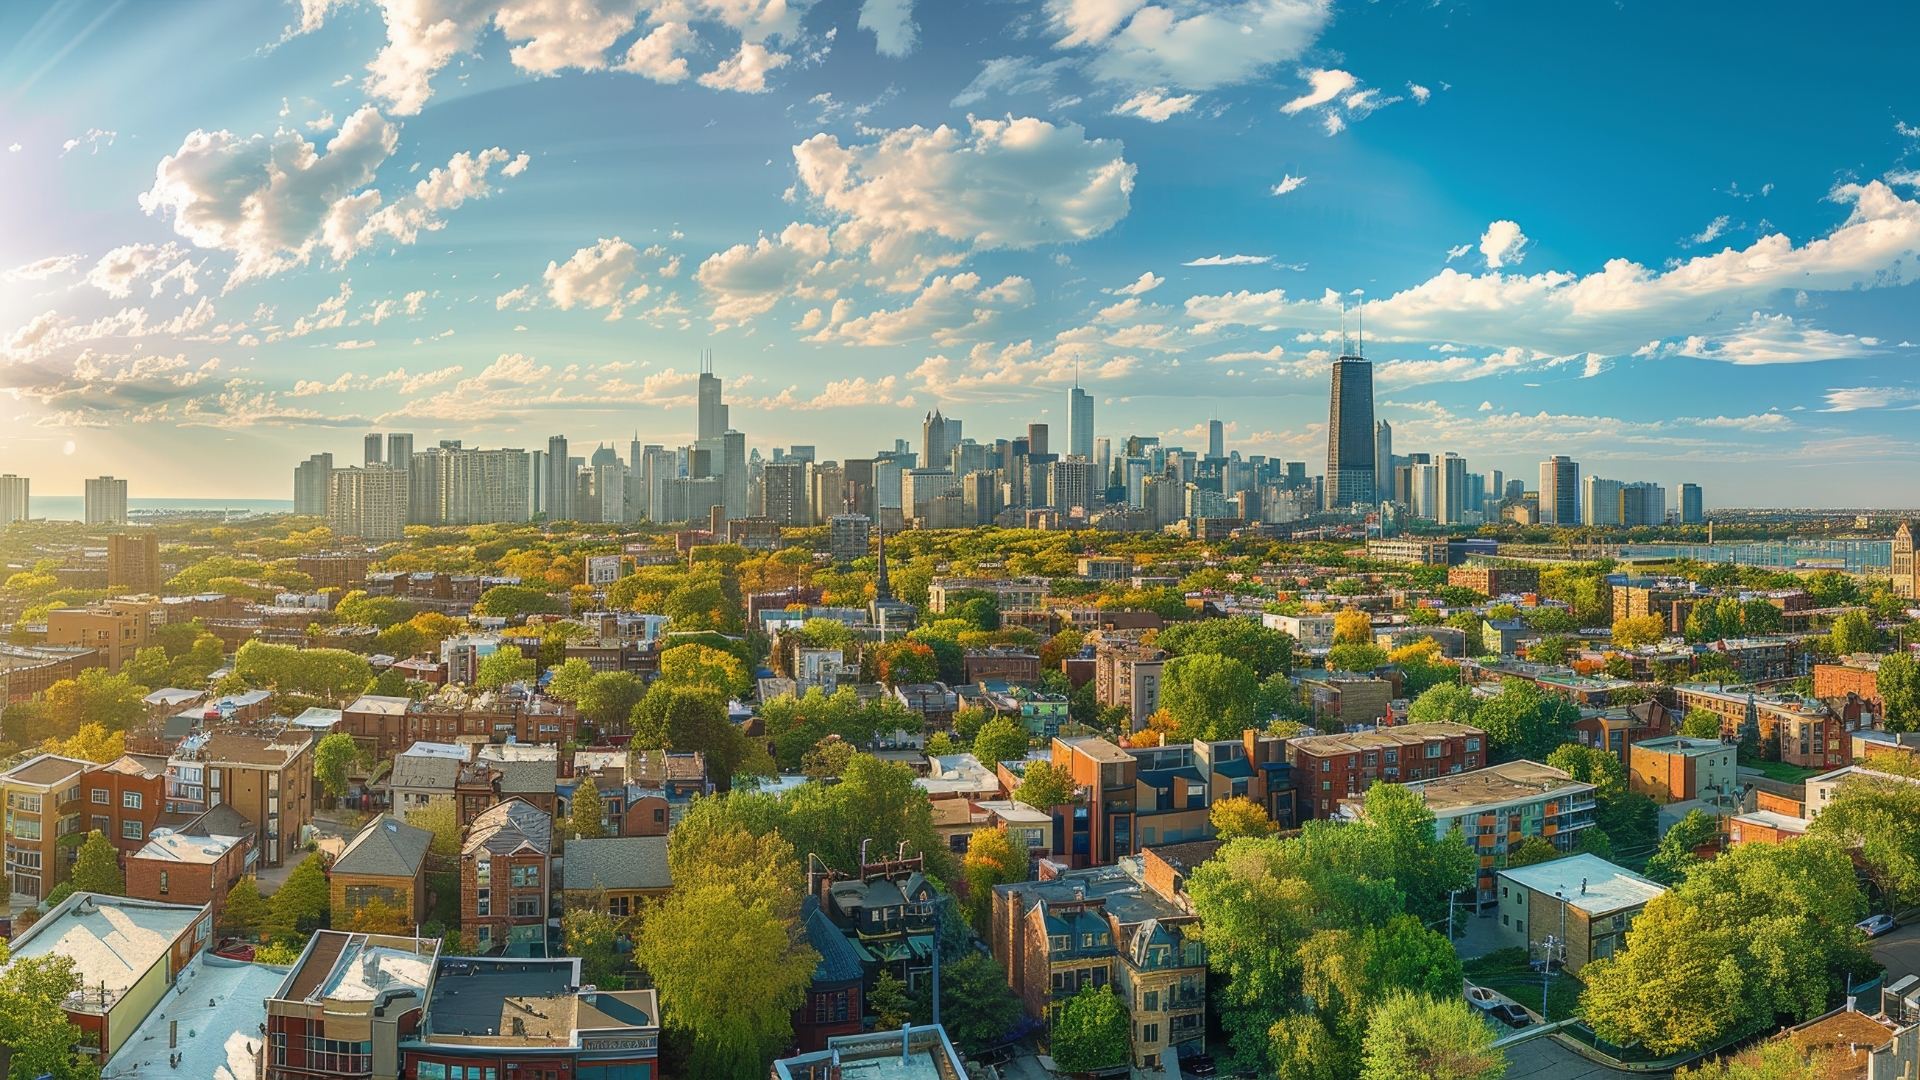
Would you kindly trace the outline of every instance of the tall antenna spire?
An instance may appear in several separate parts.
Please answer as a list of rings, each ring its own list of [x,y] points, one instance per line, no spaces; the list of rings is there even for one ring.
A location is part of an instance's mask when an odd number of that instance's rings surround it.
[[[1358,339],[1356,355],[1364,358],[1364,300],[1356,305],[1355,311],[1358,328]]]
[[[1346,303],[1342,297],[1340,310],[1341,318],[1340,332],[1341,356],[1349,355],[1350,350],[1349,340],[1346,327]]]

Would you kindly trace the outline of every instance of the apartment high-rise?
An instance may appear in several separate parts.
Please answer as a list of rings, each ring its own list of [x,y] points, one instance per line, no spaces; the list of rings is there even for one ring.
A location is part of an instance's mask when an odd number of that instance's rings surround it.
[[[1093,462],[1086,460],[1068,459],[1052,462],[1049,467],[1047,482],[1047,504],[1063,512],[1075,507],[1086,509],[1095,506],[1095,495],[1104,489],[1095,485]]]
[[[107,536],[108,585],[114,589],[125,589],[134,594],[158,594],[162,585],[157,536],[152,528],[139,528]]]
[[[812,521],[817,524],[829,522],[834,518],[848,512],[846,497],[845,472],[838,464],[830,463],[808,463],[808,485]]]
[[[1079,387],[1076,378],[1076,384],[1070,392],[1068,415],[1069,437],[1068,454],[1092,460],[1094,455],[1094,401],[1092,395]]]
[[[331,474],[333,470],[333,454],[320,452],[297,466],[294,471],[293,512],[297,515],[323,516],[327,513]]]
[[[29,520],[30,508],[30,478],[8,474],[0,475],[0,527],[19,521]]]
[[[1441,504],[1441,466],[1430,461],[1408,465],[1410,481],[1407,502],[1415,517],[1438,522],[1442,520],[1443,508]]]
[[[961,488],[965,518],[968,526],[981,526],[991,524],[1002,507],[1000,502],[1001,490],[997,473],[992,471],[977,471],[966,474],[962,479]]]
[[[1375,500],[1388,502],[1394,490],[1392,440],[1392,427],[1386,420],[1378,420],[1375,424]]]
[[[1571,526],[1581,524],[1580,509],[1581,488],[1579,465],[1566,456],[1558,455],[1539,465],[1539,502],[1540,524]]]
[[[1224,428],[1222,422],[1216,418],[1208,421],[1208,458],[1217,460],[1225,458],[1224,437]]]
[[[387,451],[384,464],[391,468],[403,470],[409,468],[414,450],[414,436],[410,433],[388,433],[387,438]]]
[[[546,497],[544,506],[549,522],[572,519],[571,499],[575,489],[574,468],[571,463],[567,437],[555,435],[549,438],[547,450],[547,474],[543,485]]]
[[[806,462],[783,460],[767,463],[764,467],[762,486],[763,500],[762,515],[785,527],[804,527],[811,524],[811,511],[806,479]]]
[[[1332,363],[1325,502],[1329,508],[1375,502],[1374,416],[1371,362],[1356,356],[1341,356]]]
[[[865,514],[838,514],[830,519],[830,553],[835,564],[844,565],[867,556],[870,548],[872,521]]]
[[[1666,521],[1665,490],[1658,485],[1650,482],[1633,482],[1622,485],[1619,495],[1618,523],[1624,527],[1649,526],[1663,526]]]
[[[367,433],[363,439],[363,465],[370,466],[383,464],[383,454],[384,436],[379,433]]]
[[[1112,471],[1112,439],[1105,437],[1095,439],[1094,459],[1098,481],[1104,487],[1113,486]]]
[[[845,503],[849,513],[866,516],[870,522],[878,518],[878,506],[875,500],[875,462],[872,458],[845,459],[842,465]]]
[[[85,524],[124,524],[127,519],[127,481],[108,476],[85,480]]]
[[[744,433],[731,430],[722,433],[719,442],[719,459],[714,462],[722,482],[723,505],[730,520],[749,516],[750,475]]]
[[[1682,483],[1680,490],[1680,524],[1691,525],[1704,523],[1704,514],[1702,490],[1699,485],[1691,483]]]
[[[1622,524],[1620,513],[1622,485],[1620,481],[1588,476],[1581,483],[1581,511],[1580,522],[1592,526],[1617,526]],[[1544,505],[1545,495],[1543,490],[1542,499]]]
[[[337,536],[373,541],[401,540],[408,522],[409,490],[409,471],[386,466],[334,469],[331,473],[327,513],[328,524]]]
[[[1048,454],[1048,425],[1043,423],[1035,423],[1028,426],[1027,447],[1027,456],[1045,458]]]

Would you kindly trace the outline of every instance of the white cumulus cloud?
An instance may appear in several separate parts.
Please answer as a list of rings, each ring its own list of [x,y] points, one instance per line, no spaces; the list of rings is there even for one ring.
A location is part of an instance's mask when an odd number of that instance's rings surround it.
[[[1084,53],[1086,70],[1094,79],[1140,87],[1161,86],[1201,91],[1248,82],[1282,62],[1296,59],[1318,36],[1331,16],[1331,0],[1171,0],[1163,5],[1136,0],[1048,0],[1047,11],[1059,36],[1055,47]]]
[[[1479,248],[1486,260],[1488,267],[1496,269],[1506,265],[1517,264],[1524,259],[1524,249],[1529,240],[1514,221],[1500,220],[1490,224],[1480,241]]]
[[[793,222],[776,238],[760,237],[755,244],[739,244],[708,257],[693,275],[714,301],[713,319],[720,320],[744,319],[771,309],[788,290],[797,284],[830,253],[829,231],[825,227]]]
[[[872,31],[876,37],[876,49],[881,55],[898,58],[911,54],[917,42],[918,28],[913,19],[914,0],[863,0],[857,24],[862,29]]]
[[[84,258],[80,253],[40,259],[11,269],[1,276],[8,283],[45,280],[52,277],[65,275],[73,271]]]
[[[1177,114],[1189,111],[1199,99],[1198,95],[1167,96],[1164,87],[1138,92],[1115,107],[1112,111],[1118,115],[1133,115],[1154,123],[1160,123]]]
[[[749,93],[762,93],[767,90],[766,74],[786,65],[791,58],[788,54],[770,51],[764,46],[750,42],[743,42],[738,52],[723,62],[714,70],[700,76],[697,81],[706,87]]]

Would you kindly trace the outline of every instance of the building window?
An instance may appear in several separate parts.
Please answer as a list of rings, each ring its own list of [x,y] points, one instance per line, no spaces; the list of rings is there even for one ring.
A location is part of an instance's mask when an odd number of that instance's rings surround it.
[[[159,891],[163,896],[169,892],[169,875],[167,870],[161,870],[159,873]]]
[[[510,873],[510,880],[512,887],[536,887],[538,883],[538,866],[522,865],[524,866],[512,866]]]
[[[1425,748],[1426,752],[1426,757],[1430,759],[1436,759],[1442,757],[1443,744],[1436,742],[1427,744]]]
[[[124,839],[133,840],[141,840],[144,836],[144,824],[138,820],[131,819],[122,821],[121,832]]]
[[[476,913],[480,916],[490,916],[490,889],[478,889],[476,896]]]
[[[1159,1011],[1159,993],[1156,989],[1143,992],[1142,999],[1142,1010],[1150,1012]]]
[[[1142,1026],[1142,1041],[1150,1044],[1159,1042],[1159,1024],[1147,1024]]]
[[[91,789],[90,795],[92,803],[102,805],[110,805],[110,793],[108,789],[97,789]]]
[[[111,832],[111,818],[105,815],[92,815],[91,820],[91,826],[92,830],[102,832],[103,835]]]
[[[122,804],[123,808],[128,809],[138,810],[143,808],[143,798],[142,793],[135,791],[123,791]]]
[[[653,821],[656,823],[663,823],[666,818],[666,810],[657,808],[653,810]]]
[[[616,896],[608,898],[608,914],[613,917],[624,918],[631,914],[630,898],[625,896]]]
[[[535,897],[513,897],[512,902],[512,916],[517,917],[535,917],[539,915],[539,899]]]

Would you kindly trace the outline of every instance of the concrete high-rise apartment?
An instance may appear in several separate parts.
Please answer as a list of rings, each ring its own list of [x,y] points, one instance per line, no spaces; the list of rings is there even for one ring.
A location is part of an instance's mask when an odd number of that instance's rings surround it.
[[[127,481],[108,476],[85,480],[85,524],[124,524],[127,519]]]
[[[646,516],[648,520],[658,522],[670,520],[661,516],[665,509],[665,485],[670,480],[679,478],[679,460],[677,452],[655,446],[644,449],[641,466],[642,476],[641,482],[646,492]]]
[[[1618,523],[1624,527],[1649,526],[1663,526],[1666,522],[1665,490],[1659,485],[1649,482],[1633,482],[1622,485],[1619,495]]]
[[[571,499],[575,485],[567,437],[557,435],[549,438],[547,450],[547,474],[543,486],[546,496],[544,509],[549,521],[569,520],[572,516]]]
[[[1423,462],[1409,466],[1409,489],[1406,501],[1415,517],[1438,522],[1442,520],[1443,508],[1441,504],[1441,465]]]
[[[327,513],[331,474],[333,470],[333,454],[320,452],[297,466],[294,471],[293,492],[293,511],[296,515],[323,516]]]
[[[1378,502],[1390,500],[1394,490],[1392,440],[1392,427],[1386,420],[1378,420],[1375,424],[1375,497]]]
[[[1095,505],[1095,496],[1104,489],[1095,485],[1092,461],[1069,459],[1050,463],[1047,483],[1047,504],[1063,512],[1075,507],[1086,509]]]
[[[327,508],[327,523],[337,536],[373,541],[400,540],[408,523],[409,491],[409,471],[384,466],[332,470]]]
[[[1079,387],[1077,382],[1070,392],[1068,416],[1069,433],[1068,454],[1092,460],[1094,455],[1094,401],[1091,395]]]
[[[383,463],[382,455],[384,444],[384,436],[379,433],[367,433],[363,439],[363,465],[368,466],[379,465]]]
[[[1581,488],[1579,464],[1564,455],[1559,455],[1539,464],[1539,494],[1540,524],[1568,526],[1581,524],[1580,509]]]
[[[384,463],[391,468],[402,470],[409,468],[414,451],[414,436],[410,433],[389,433],[386,438],[387,451]]]
[[[1591,476],[1587,476],[1581,482],[1581,511],[1580,522],[1592,526],[1617,526],[1622,524],[1620,514],[1622,485],[1620,481]],[[1543,489],[1542,502],[1546,501]]]
[[[152,528],[138,528],[107,536],[108,586],[112,589],[124,589],[133,594],[158,594],[162,583],[157,534]]]
[[[1684,525],[1695,525],[1705,523],[1702,490],[1699,485],[1691,483],[1683,483],[1680,488],[1680,523]]]
[[[520,522],[528,520],[531,497],[528,488],[531,470],[527,452],[520,449],[484,450],[443,445],[415,456],[409,473],[410,523],[435,525],[466,525]]]
[[[845,459],[842,464],[844,498],[849,513],[866,516],[871,521],[878,518],[878,507],[875,501],[875,461],[871,458]]]
[[[723,505],[730,520],[749,516],[750,475],[744,432],[729,430],[721,434],[719,459],[714,462],[722,482]]]
[[[1355,504],[1372,504],[1375,500],[1374,414],[1371,363],[1357,356],[1341,356],[1332,363],[1325,502],[1329,508],[1345,508]]]
[[[1099,483],[1103,487],[1112,486],[1112,442],[1110,438],[1104,437],[1095,440],[1095,446],[1093,458]]]
[[[828,463],[808,463],[808,485],[812,519],[814,523],[825,523],[848,512],[846,500],[845,471],[838,464]]]
[[[981,526],[991,524],[1001,509],[1001,488],[996,471],[977,471],[964,475],[961,486],[964,512],[968,526]]]
[[[830,553],[835,564],[843,565],[868,556],[870,547],[872,520],[863,514],[841,514],[830,518]]]
[[[30,508],[30,478],[8,474],[0,475],[0,527],[19,521],[29,520]]]
[[[1222,422],[1216,418],[1208,421],[1208,445],[1207,458],[1212,459],[1221,459],[1225,458],[1224,439],[1224,428]]]
[[[805,527],[811,524],[811,511],[806,482],[806,462],[783,460],[767,463],[764,467],[762,486],[763,502],[761,514],[783,527]]]

